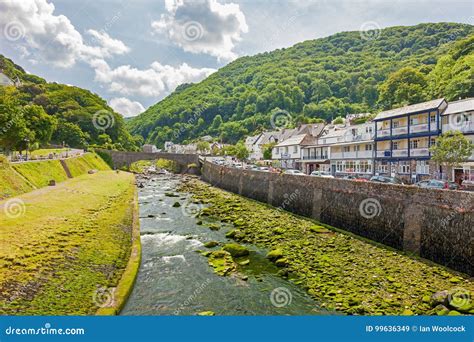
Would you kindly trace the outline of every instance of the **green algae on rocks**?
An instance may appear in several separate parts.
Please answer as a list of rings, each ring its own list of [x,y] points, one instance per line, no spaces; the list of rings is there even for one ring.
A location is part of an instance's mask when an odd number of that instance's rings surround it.
[[[472,314],[472,295],[474,291],[474,284],[467,276],[428,261],[408,255],[319,223],[213,187],[196,179],[185,179],[180,190],[192,193],[194,200],[209,204],[200,215],[225,222],[232,223],[235,228],[226,233],[226,237],[241,243],[249,243],[268,250],[270,259],[282,268],[280,273],[301,286],[324,307],[350,314],[385,315],[418,314],[446,315],[467,314]],[[470,300],[466,303],[459,299],[438,303],[430,300],[435,293],[445,290],[449,295],[454,288],[463,290],[469,294]]]

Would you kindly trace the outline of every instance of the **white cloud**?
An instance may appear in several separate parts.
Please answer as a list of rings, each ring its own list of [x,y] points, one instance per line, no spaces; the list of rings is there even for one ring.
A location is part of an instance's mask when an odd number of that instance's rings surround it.
[[[136,95],[148,97],[158,97],[173,90],[182,83],[195,82],[199,81],[216,71],[214,69],[206,68],[193,68],[183,62],[179,67],[175,67],[168,65],[163,65],[156,61],[151,64],[150,68],[146,69],[138,69],[125,64],[114,69],[110,67],[106,61],[99,59],[91,61],[92,66],[95,70],[96,74],[95,79],[99,82],[107,85],[110,91],[124,95]]]
[[[156,32],[164,34],[177,45],[187,52],[209,54],[216,57],[220,60],[231,60],[237,57],[236,53],[233,51],[235,44],[241,40],[241,34],[248,32],[248,28],[244,14],[240,9],[239,5],[233,3],[221,4],[214,0],[166,0],[166,7],[167,13],[161,15],[160,20],[152,22],[152,27]]]
[[[141,103],[136,101],[133,101],[127,98],[123,97],[117,97],[119,98],[114,98],[109,101],[109,105],[117,112],[121,114],[125,117],[130,117],[135,116],[145,111],[145,109]]]
[[[85,43],[82,36],[75,28],[66,16],[54,14],[55,6],[45,0],[10,0],[8,1],[0,1],[0,18],[1,38],[12,42],[22,52],[22,56],[28,57],[31,62],[43,61],[52,63],[57,66],[66,68],[74,65],[77,60],[88,61],[93,58],[105,58],[117,54],[122,54],[130,51],[123,42],[112,38],[106,33],[93,30],[87,32],[92,38],[94,45],[89,45]]]

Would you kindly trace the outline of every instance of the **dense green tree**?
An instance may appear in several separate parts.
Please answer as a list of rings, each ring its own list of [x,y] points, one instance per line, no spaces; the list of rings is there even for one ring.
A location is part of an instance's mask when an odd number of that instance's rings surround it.
[[[444,167],[447,175],[452,175],[452,168],[467,161],[474,150],[474,144],[465,136],[459,131],[449,131],[444,133],[436,139],[436,144],[431,147],[430,151],[432,155],[431,159]]]
[[[411,67],[405,67],[389,75],[387,79],[380,87],[380,95],[379,102],[385,107],[391,108],[398,107],[424,101],[428,99],[427,88],[427,79],[421,72]]]

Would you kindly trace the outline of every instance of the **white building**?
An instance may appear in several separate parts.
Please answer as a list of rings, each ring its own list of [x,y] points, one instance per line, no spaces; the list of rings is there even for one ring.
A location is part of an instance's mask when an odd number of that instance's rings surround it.
[[[469,139],[474,143],[474,97],[462,100],[449,102],[445,111],[441,114],[442,132],[453,131],[460,131]],[[455,181],[462,177],[464,184],[474,184],[474,151],[473,153],[467,162],[454,168],[451,179]]]
[[[373,140],[374,130],[374,122],[370,122],[362,124],[344,127],[343,134],[336,138],[338,141],[330,146],[330,157],[331,173],[338,175],[355,175],[370,176],[373,172],[374,144]]]
[[[158,150],[155,145],[147,144],[146,144],[142,146],[142,151],[146,153],[154,153],[158,152]]]
[[[272,150],[272,160],[279,160],[282,168],[287,169],[301,169],[301,149],[305,147],[305,146],[314,145],[316,138],[308,134],[299,134],[301,135],[296,135],[277,144]]]

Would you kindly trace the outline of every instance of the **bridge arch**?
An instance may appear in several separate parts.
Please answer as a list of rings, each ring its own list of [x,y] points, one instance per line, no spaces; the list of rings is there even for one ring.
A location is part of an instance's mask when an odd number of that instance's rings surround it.
[[[111,158],[113,163],[114,168],[118,169],[124,167],[129,167],[133,163],[137,161],[144,160],[151,160],[164,159],[174,161],[179,167],[181,172],[185,172],[188,168],[188,164],[196,164],[199,168],[201,164],[199,159],[199,155],[195,154],[181,154],[161,152],[152,153],[142,152],[138,152],[116,151],[110,150],[98,149],[100,152],[108,154]]]

